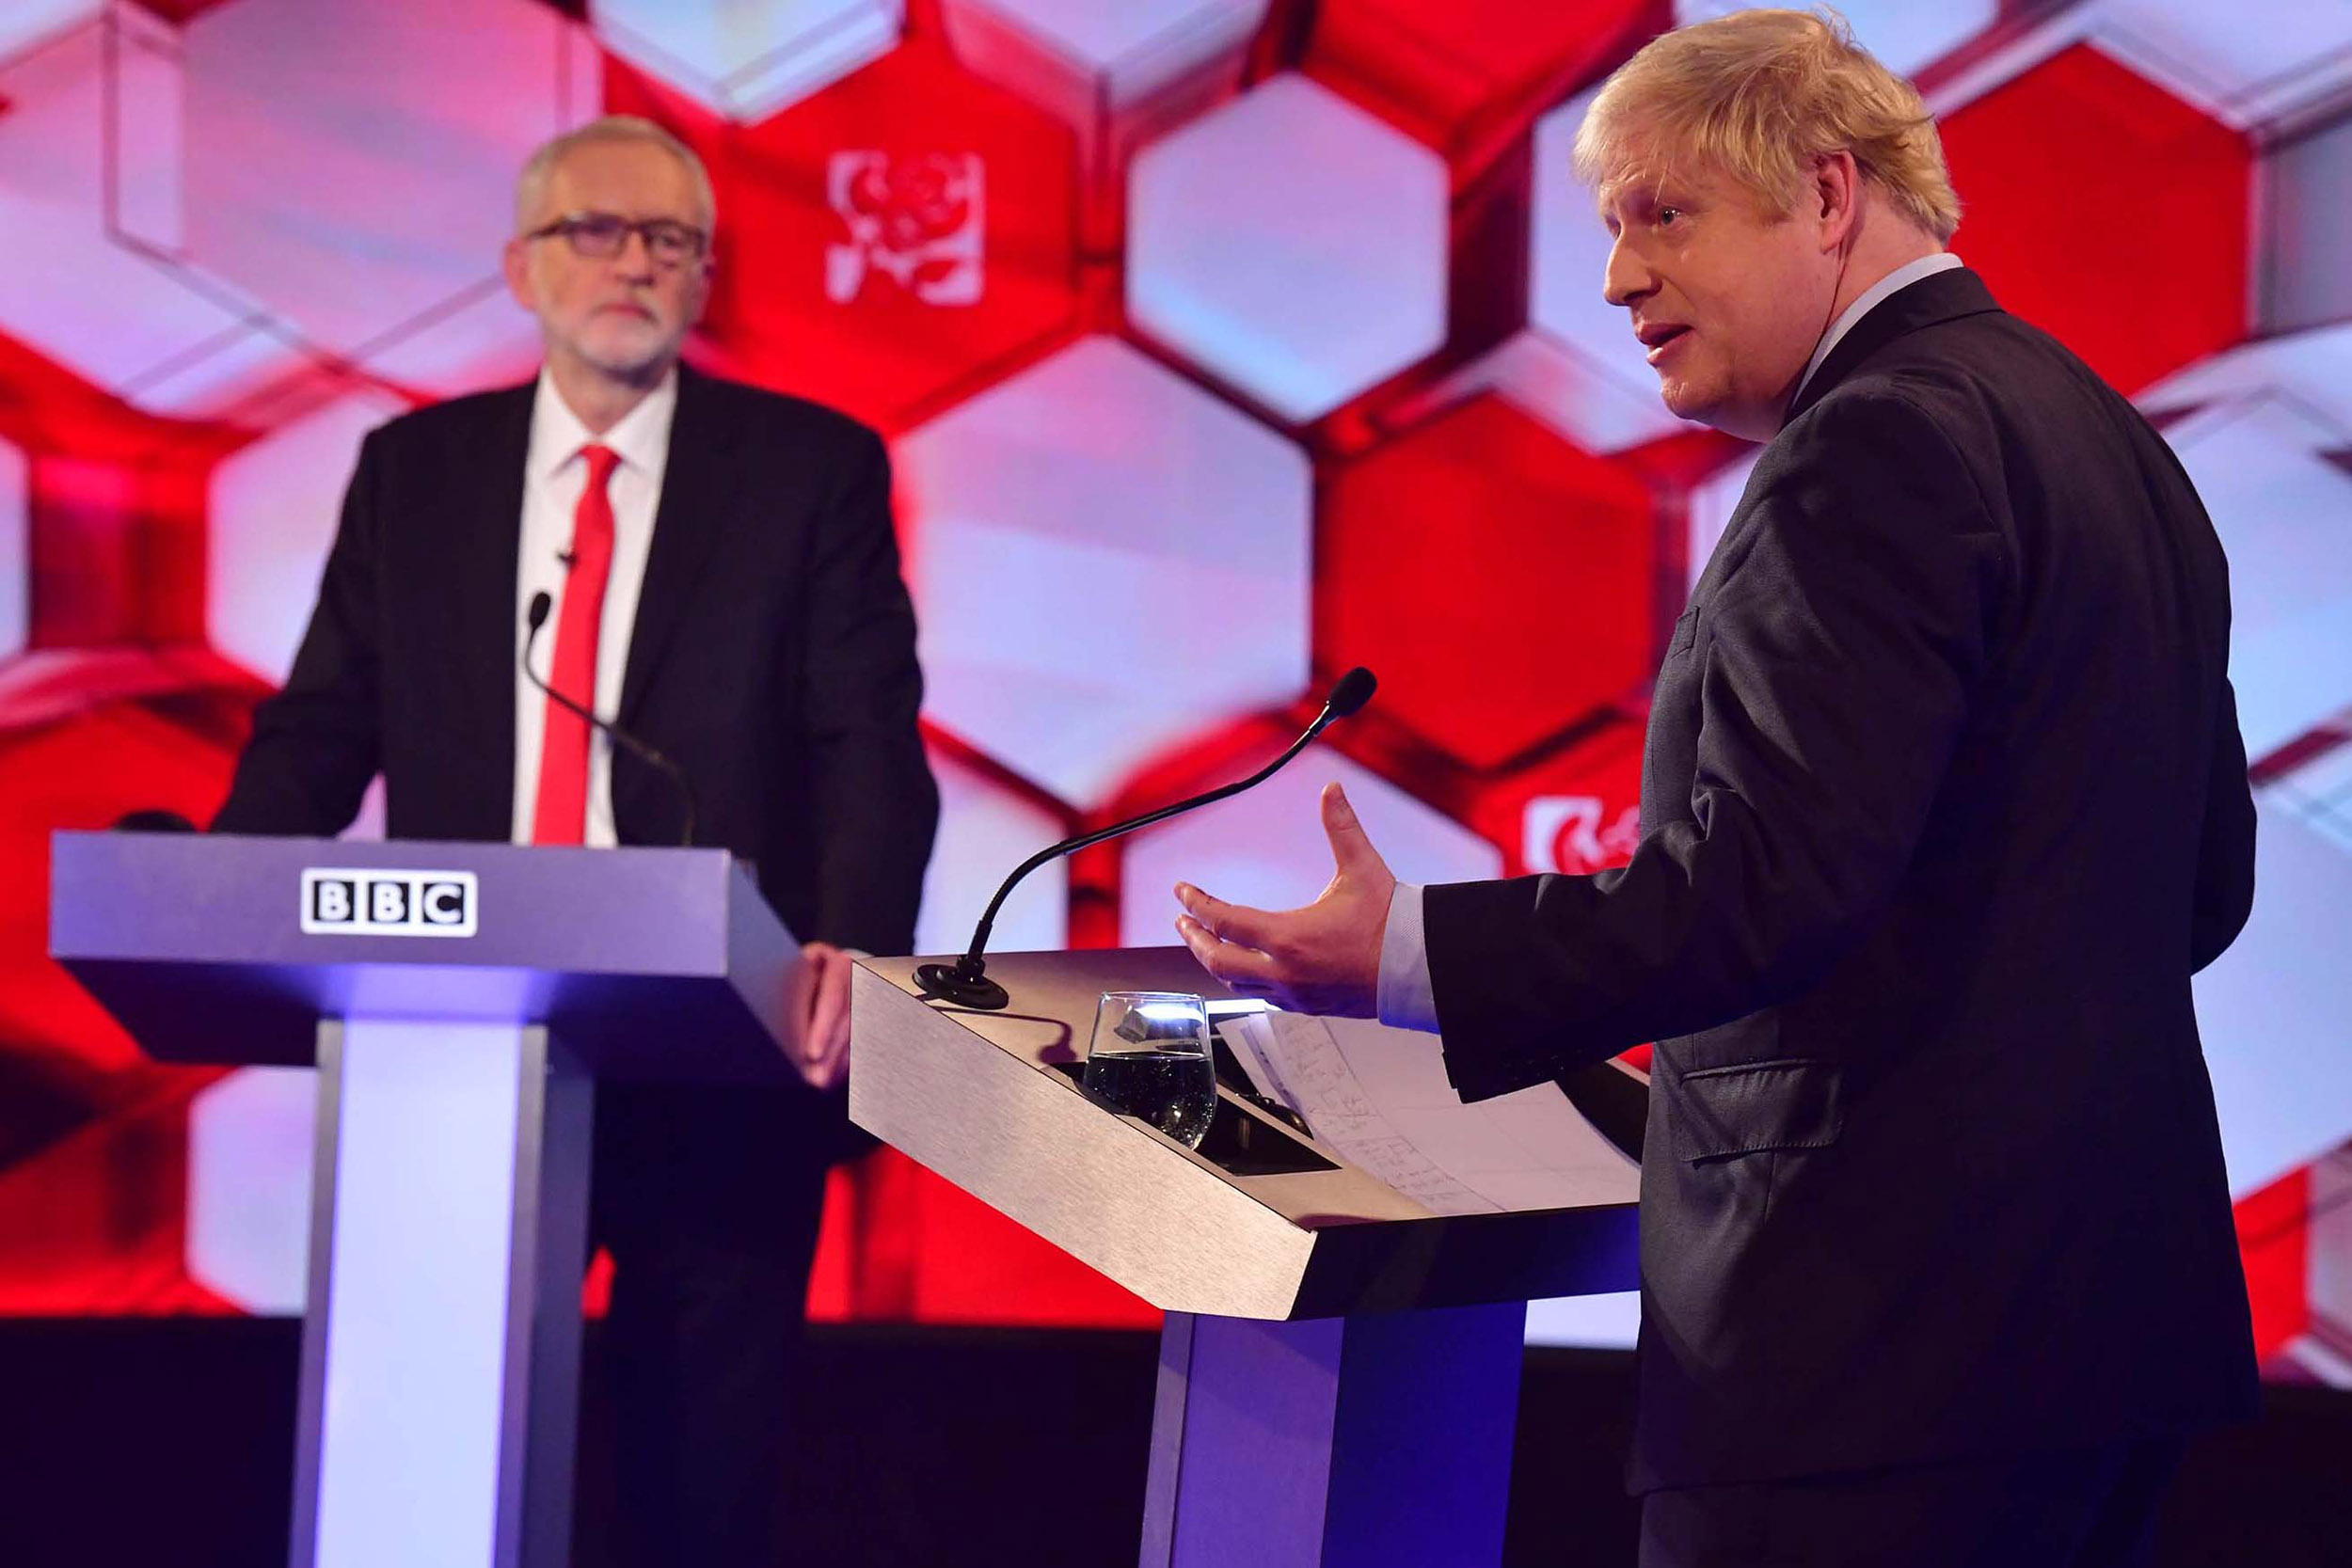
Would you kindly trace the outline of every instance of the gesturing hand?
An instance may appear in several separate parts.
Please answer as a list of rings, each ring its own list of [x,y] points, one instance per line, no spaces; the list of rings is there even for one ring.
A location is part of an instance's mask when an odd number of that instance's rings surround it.
[[[1285,1008],[1327,1016],[1371,1017],[1376,1010],[1380,953],[1395,878],[1362,829],[1341,786],[1334,782],[1323,790],[1319,806],[1336,865],[1334,877],[1312,904],[1290,911],[1269,912],[1222,902],[1188,883],[1178,883],[1175,894],[1186,911],[1176,921],[1177,930],[1206,970],[1240,995],[1263,997]]]

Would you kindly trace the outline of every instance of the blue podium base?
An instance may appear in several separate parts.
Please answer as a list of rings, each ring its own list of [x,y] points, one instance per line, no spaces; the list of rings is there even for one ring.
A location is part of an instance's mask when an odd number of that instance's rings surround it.
[[[1139,1563],[1152,1568],[1493,1568],[1501,1560],[1523,1344],[1524,1303],[1276,1323],[1170,1312],[1164,1323]]]

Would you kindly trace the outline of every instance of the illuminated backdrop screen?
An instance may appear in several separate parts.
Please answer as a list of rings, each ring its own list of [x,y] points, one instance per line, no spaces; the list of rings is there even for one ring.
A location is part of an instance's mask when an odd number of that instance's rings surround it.
[[[1339,776],[1403,875],[1437,880],[1611,864],[1632,844],[1645,684],[1683,595],[1737,499],[1753,451],[1665,415],[1621,314],[1597,298],[1603,237],[1565,162],[1591,86],[1660,28],[1724,8],[1697,0],[19,0],[0,10],[0,1312],[283,1312],[299,1307],[311,1095],[305,1074],[154,1067],[43,958],[47,832],[150,806],[209,814],[255,702],[288,668],[361,434],[409,406],[531,373],[534,333],[495,277],[515,169],[537,140],[604,110],[651,116],[703,153],[719,190],[718,277],[699,363],[846,407],[890,436],[946,814],[920,942],[954,949],[999,873],[1038,842],[1232,776],[1270,753],[1335,672],[1362,661],[1383,678],[1375,708],[1269,789],[1041,873],[999,923],[999,947],[1166,942],[1179,873],[1251,902],[1302,902],[1327,877],[1311,791]],[[2163,427],[2212,507],[2234,571],[2236,680],[2263,810],[2262,891],[2253,927],[2200,988],[2265,1351],[2274,1369],[2333,1376],[2352,1345],[2352,981],[2342,953],[2352,876],[2352,9],[2198,0],[1853,0],[1861,38],[1928,91],[1967,212],[1954,246],[2009,308],[2066,340]],[[835,1177],[812,1304],[821,1316],[1147,1324],[1149,1308],[887,1153]],[[1538,1332],[1623,1335],[1628,1305],[1538,1308]]]

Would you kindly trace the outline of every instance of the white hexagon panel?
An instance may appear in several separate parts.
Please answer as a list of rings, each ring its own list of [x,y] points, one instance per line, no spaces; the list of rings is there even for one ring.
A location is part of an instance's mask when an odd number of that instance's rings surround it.
[[[589,15],[597,34],[614,54],[691,96],[718,114],[743,122],[756,121],[802,100],[888,52],[898,40],[904,18],[903,0],[590,0]]]
[[[120,24],[92,22],[50,36],[0,71],[0,234],[11,235],[10,264],[0,268],[0,331],[139,407],[165,414],[212,414],[286,364],[288,350],[230,291],[181,266],[162,250],[141,250],[117,233],[106,201],[110,190],[120,206],[140,206],[148,192],[175,180],[179,151],[177,69],[163,53],[152,22],[125,8]],[[107,92],[107,28],[117,26],[114,96]]]
[[[195,1097],[188,1109],[185,1263],[191,1277],[251,1313],[298,1315],[305,1306],[314,1147],[317,1073],[307,1068],[247,1068],[231,1073]]]
[[[1284,73],[1152,146],[1136,159],[1131,176],[1126,304],[1133,323],[1287,420],[1310,421],[1439,347],[1446,325],[1449,175],[1439,156],[1304,77]]]
[[[1256,789],[1131,837],[1122,856],[1121,944],[1166,945],[1178,941],[1172,924],[1179,911],[1171,890],[1178,880],[1189,881],[1225,901],[1279,911],[1310,903],[1329,880],[1335,868],[1317,804],[1325,783],[1341,783],[1367,833],[1401,880],[1427,883],[1493,879],[1503,874],[1503,857],[1497,847],[1335,752],[1317,744]]]
[[[2261,392],[2202,410],[2171,425],[2165,434],[2195,483],[2229,556],[2233,610],[2231,670],[2249,760],[2258,760],[2299,737],[2352,703],[2352,478],[2341,455],[2352,451],[2352,434],[2277,393]]]
[[[2347,913],[2352,911],[2352,857],[2270,791],[2258,797],[2255,882],[2257,892],[2249,921],[2234,944],[2194,980],[2198,1020],[2213,1085],[2232,1191],[2243,1197],[2352,1137],[2352,1053],[2344,1049],[2344,1020],[2352,1017],[2352,967],[2344,962]]]
[[[0,439],[0,658],[9,657],[24,649],[29,623],[29,524],[27,503],[27,465],[21,451]]]
[[[915,936],[915,951],[928,955],[961,954],[969,943],[976,924],[1002,879],[1032,853],[1068,835],[1061,817],[982,769],[934,748],[929,759],[942,797],[938,837],[926,874]],[[1067,945],[1068,888],[1066,861],[1057,860],[1038,869],[1009,895],[993,926],[989,945],[992,951],[1057,951]]]
[[[2135,401],[2146,412],[2154,415],[2183,411],[2266,390],[2283,396],[2339,427],[2352,431],[2352,321],[2250,343],[2195,363],[2143,390]]]
[[[1093,805],[1143,759],[1215,722],[1293,701],[1306,683],[1309,664],[1311,469],[1302,451],[1127,345],[1100,336],[1084,340],[906,436],[896,449],[902,496],[915,519],[910,560],[932,720],[1065,801]]]
[[[199,14],[181,40],[185,148],[179,214],[190,257],[260,300],[333,355],[369,366],[400,350],[402,379],[432,392],[471,389],[487,368],[503,372],[529,356],[536,326],[500,297],[500,252],[512,231],[514,182],[529,153],[548,137],[597,112],[596,53],[576,26],[532,0],[240,0]]]
[[[211,481],[206,565],[206,624],[212,647],[275,685],[287,674],[315,601],[322,570],[338,525],[341,503],[366,432],[405,410],[405,404],[380,390],[359,388],[280,427],[220,464]]]
[[[1116,114],[1244,46],[1264,17],[1268,0],[943,0],[943,16],[959,56],[974,71],[1001,83],[1088,129],[1097,108]]]
[[[2225,123],[2244,128],[2274,122],[2296,109],[2318,104],[2352,79],[2352,8],[2338,0],[2268,0],[2256,10],[2235,0],[2104,0],[2083,8],[2091,37],[2109,54]]]
[[[1889,68],[1909,77],[1993,24],[1999,11],[1998,0],[1943,0],[1929,6],[1915,0],[1848,0],[1836,8],[1851,24],[1857,41]],[[1685,25],[1754,8],[1730,0],[1675,0],[1675,24]]]

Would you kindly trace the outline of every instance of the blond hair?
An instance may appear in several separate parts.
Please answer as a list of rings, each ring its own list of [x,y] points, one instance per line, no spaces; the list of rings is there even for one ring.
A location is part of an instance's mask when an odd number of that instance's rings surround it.
[[[535,226],[552,175],[564,157],[576,149],[592,144],[632,143],[654,145],[675,157],[686,170],[694,191],[699,224],[707,234],[715,226],[715,194],[707,168],[691,149],[664,128],[639,116],[607,115],[548,140],[534,151],[517,177],[515,197],[516,232],[521,233]]]
[[[1934,122],[1915,88],[1856,44],[1845,19],[1826,8],[1814,11],[1747,9],[1661,34],[1612,75],[1597,93],[1576,138],[1572,160],[1578,178],[1591,186],[1661,177],[1681,157],[1728,175],[1780,216],[1794,209],[1814,158],[1844,150],[1908,218],[1944,243],[1960,224],[1961,203],[1951,186]]]

